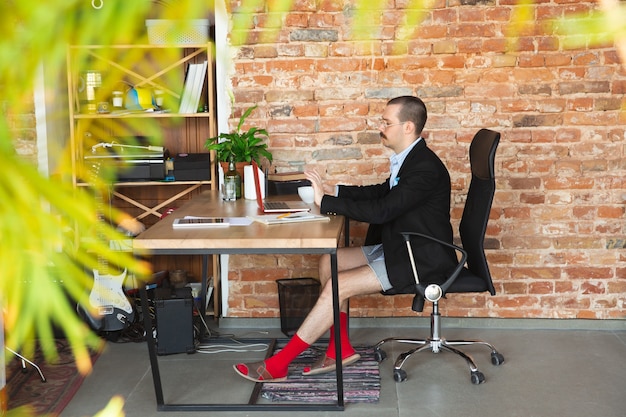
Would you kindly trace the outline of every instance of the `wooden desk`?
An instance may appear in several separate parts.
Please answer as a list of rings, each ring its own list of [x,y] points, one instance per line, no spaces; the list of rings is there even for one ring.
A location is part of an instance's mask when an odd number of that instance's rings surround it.
[[[238,200],[234,202],[224,202],[216,190],[204,192],[138,236],[134,240],[134,252],[138,254],[169,255],[189,254],[204,256],[202,276],[203,283],[202,300],[206,295],[206,282],[208,274],[208,256],[216,254],[330,254],[332,278],[334,323],[337,330],[339,325],[339,306],[337,276],[337,247],[344,224],[344,218],[340,216],[334,217],[328,222],[297,223],[284,225],[266,225],[256,222],[248,226],[234,226],[219,228],[173,230],[173,219],[188,216],[223,217],[242,217],[259,214],[255,200]],[[148,330],[147,338],[158,411],[280,410],[338,411],[344,409],[342,364],[340,360],[336,360],[337,376],[337,404],[165,404],[163,394],[154,338]],[[336,358],[341,358],[340,331],[335,331]],[[152,321],[149,314],[144,314],[145,329],[152,329]],[[147,305],[147,296],[145,288],[141,288],[142,305]],[[216,285],[215,292],[220,287]]]

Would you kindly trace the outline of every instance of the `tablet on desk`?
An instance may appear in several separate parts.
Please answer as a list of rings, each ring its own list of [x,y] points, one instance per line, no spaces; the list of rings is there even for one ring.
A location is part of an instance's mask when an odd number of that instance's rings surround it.
[[[217,227],[225,227],[229,226],[228,219],[219,217],[204,217],[200,218],[176,218],[173,223],[173,228],[194,228]]]

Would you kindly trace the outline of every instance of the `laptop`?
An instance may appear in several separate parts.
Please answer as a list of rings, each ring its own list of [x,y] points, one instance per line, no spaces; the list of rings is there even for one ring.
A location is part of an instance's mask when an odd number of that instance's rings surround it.
[[[257,203],[260,210],[264,213],[274,213],[297,212],[310,211],[310,207],[302,201],[263,201],[260,185],[260,181],[258,173],[258,166],[256,162],[252,161],[256,195]]]

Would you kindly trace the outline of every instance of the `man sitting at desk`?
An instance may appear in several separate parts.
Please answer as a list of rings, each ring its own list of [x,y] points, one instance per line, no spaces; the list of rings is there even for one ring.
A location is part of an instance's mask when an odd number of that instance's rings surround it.
[[[338,186],[334,195],[325,194],[322,178],[316,171],[305,173],[315,189],[315,203],[322,213],[344,215],[352,219],[370,224],[364,247],[339,248],[337,254],[339,299],[341,307],[340,320],[340,339],[343,365],[349,365],[361,359],[349,341],[347,321],[347,302],[350,297],[381,292],[385,294],[413,293],[415,284],[405,244],[399,232],[420,232],[450,243],[453,237],[449,214],[451,189],[449,173],[443,163],[427,146],[421,134],[427,119],[427,109],[418,97],[404,96],[390,100],[383,113],[379,127],[382,144],[394,152],[390,159],[390,177],[382,184],[366,186]],[[301,326],[283,350],[262,362],[234,364],[235,371],[244,378],[257,382],[282,381],[286,379],[289,364],[330,328],[330,341],[325,354],[313,365],[304,369],[304,376],[335,371],[335,355],[330,255],[323,255],[320,260],[319,271],[322,288],[319,299]],[[417,248],[416,261],[421,275],[442,283],[446,275],[456,265],[456,255],[452,250],[433,243],[426,243]]]

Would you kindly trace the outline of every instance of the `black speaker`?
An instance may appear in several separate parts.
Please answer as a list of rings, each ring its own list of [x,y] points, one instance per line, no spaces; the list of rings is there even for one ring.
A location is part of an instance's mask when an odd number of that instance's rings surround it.
[[[181,288],[156,288],[154,298],[157,332],[156,336],[157,344],[157,354],[164,355],[179,353],[195,353],[195,348],[193,326],[193,300],[191,292],[191,288],[187,287]]]

